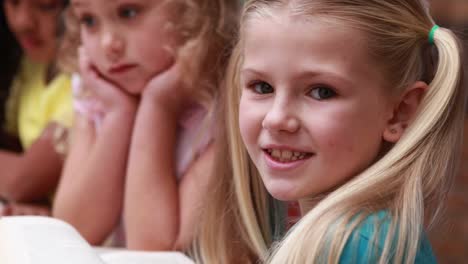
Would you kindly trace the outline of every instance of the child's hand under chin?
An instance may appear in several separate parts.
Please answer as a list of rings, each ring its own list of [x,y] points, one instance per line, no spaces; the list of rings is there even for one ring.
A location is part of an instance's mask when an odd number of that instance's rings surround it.
[[[182,68],[180,61],[174,60],[167,69],[153,77],[148,83],[144,89],[142,95],[142,102],[146,102],[155,104],[171,112],[176,115],[179,113],[183,106],[190,97],[188,87],[183,81],[181,68]]]
[[[84,49],[82,46],[79,50],[79,64],[83,87],[88,90],[101,102],[105,112],[107,113],[118,110],[119,111],[134,110],[136,107],[138,102],[138,98],[127,93],[115,85],[104,78],[102,76],[97,69],[91,62]]]

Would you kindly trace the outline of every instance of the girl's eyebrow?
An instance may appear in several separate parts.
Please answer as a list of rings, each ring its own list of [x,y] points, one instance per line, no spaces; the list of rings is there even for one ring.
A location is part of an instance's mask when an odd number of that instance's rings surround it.
[[[294,79],[298,80],[311,78],[319,76],[322,76],[328,78],[332,78],[337,81],[343,84],[348,86],[353,84],[353,82],[345,77],[346,76],[341,76],[341,75],[326,71],[321,72],[319,71],[304,71],[302,72],[296,76],[294,76]],[[247,68],[242,68],[241,72],[241,75],[250,75],[259,76],[263,78],[264,77],[268,75],[264,72],[255,69],[250,67],[245,67]]]
[[[89,3],[84,2],[76,0],[74,1],[72,1],[72,6],[75,8],[89,5]]]
[[[244,77],[245,76],[251,76],[248,78],[252,78],[250,77],[255,76],[259,78],[263,78],[267,79],[268,75],[266,72],[255,70],[257,69],[251,68],[242,68],[242,70],[240,72],[240,76]]]
[[[250,74],[263,75],[263,73],[258,71],[251,68],[243,68],[241,71],[241,73],[246,74]]]

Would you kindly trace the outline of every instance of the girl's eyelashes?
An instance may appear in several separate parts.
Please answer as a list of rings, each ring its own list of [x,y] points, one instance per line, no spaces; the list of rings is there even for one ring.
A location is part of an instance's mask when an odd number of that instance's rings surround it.
[[[140,13],[141,9],[140,7],[133,5],[125,5],[127,6],[123,6],[118,9],[118,16],[121,18],[131,20],[129,19],[133,19]]]
[[[256,93],[259,94],[266,94],[271,93],[274,91],[273,87],[269,84],[263,81],[255,81],[248,85],[248,87]]]
[[[316,100],[324,100],[332,98],[336,96],[337,96],[337,94],[334,89],[331,88],[323,85],[319,85],[321,86],[316,86],[312,88],[307,92],[307,96],[309,96]],[[253,81],[248,83],[247,84],[247,88],[253,91],[254,93],[259,94],[268,94],[273,93],[275,89],[274,90],[273,86],[268,83],[264,81]]]
[[[92,15],[88,14],[84,14],[80,16],[80,23],[85,27],[91,29],[96,26],[96,18]]]
[[[328,87],[324,86],[318,86],[320,87],[315,87],[310,90],[308,94],[313,98],[317,100],[324,100],[335,97],[337,94],[334,90]]]
[[[142,8],[136,5],[121,5],[123,6],[117,8],[116,14],[119,19],[127,20],[131,20],[136,18],[141,12]],[[97,24],[97,17],[83,10],[76,13],[79,19],[81,25],[88,29],[93,29]]]

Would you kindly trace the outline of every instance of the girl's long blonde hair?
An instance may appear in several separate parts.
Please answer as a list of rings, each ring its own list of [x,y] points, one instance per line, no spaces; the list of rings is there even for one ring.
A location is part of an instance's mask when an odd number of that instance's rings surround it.
[[[351,239],[353,230],[368,216],[385,209],[392,216],[382,252],[377,256],[379,263],[414,263],[425,226],[425,218],[435,220],[457,168],[462,136],[465,95],[461,83],[460,47],[456,37],[448,29],[440,28],[434,32],[434,46],[429,43],[429,34],[434,24],[429,14],[427,4],[419,0],[251,0],[246,3],[242,14],[239,40],[230,62],[225,99],[225,126],[226,144],[220,147],[217,173],[218,181],[213,188],[213,197],[205,213],[205,221],[199,237],[199,261],[205,263],[251,263],[261,260],[271,263],[338,263],[346,242]],[[277,222],[271,217],[270,198],[266,191],[241,139],[238,125],[240,90],[238,73],[243,60],[243,32],[252,19],[275,15],[273,11],[287,9],[289,15],[309,18],[322,17],[359,30],[367,37],[369,53],[381,69],[396,94],[402,93],[407,86],[421,80],[429,83],[429,88],[412,123],[406,130],[402,138],[379,160],[370,167],[331,193],[309,212],[302,219],[268,254],[268,249],[272,244],[272,226]]]

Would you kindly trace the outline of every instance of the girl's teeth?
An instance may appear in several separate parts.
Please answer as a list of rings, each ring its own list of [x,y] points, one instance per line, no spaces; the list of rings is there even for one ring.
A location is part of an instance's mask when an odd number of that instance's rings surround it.
[[[287,162],[300,160],[305,158],[307,154],[306,153],[294,152],[285,150],[283,151],[276,149],[268,149],[267,152],[268,153],[276,160],[282,162]]]
[[[282,151],[281,157],[284,159],[289,160],[292,156],[292,152],[290,151]]]
[[[272,151],[271,155],[276,158],[280,158],[281,156],[281,151],[276,149]]]

